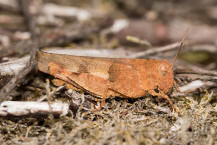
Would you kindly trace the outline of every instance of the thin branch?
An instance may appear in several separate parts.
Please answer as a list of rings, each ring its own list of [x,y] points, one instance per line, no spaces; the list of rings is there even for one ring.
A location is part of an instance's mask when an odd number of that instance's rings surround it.
[[[175,73],[178,74],[192,74],[205,75],[210,76],[217,77],[217,71],[209,70],[204,69],[200,67],[194,65],[186,64],[183,62],[184,65],[181,66],[189,66],[187,70],[182,68],[179,68],[180,66],[175,69]]]
[[[142,52],[138,52],[128,56],[130,57],[128,58],[138,58],[143,57],[149,55],[155,54],[156,53],[168,51],[173,50],[179,47],[180,46],[180,42],[175,42],[177,43],[174,43],[164,46],[161,47],[151,48],[147,50]]]

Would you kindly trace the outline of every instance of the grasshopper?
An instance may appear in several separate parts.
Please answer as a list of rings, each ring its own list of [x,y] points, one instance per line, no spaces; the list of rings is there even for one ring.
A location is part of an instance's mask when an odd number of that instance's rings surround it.
[[[166,60],[139,59],[119,58],[108,58],[96,57],[78,56],[62,54],[46,53],[48,52],[38,51],[37,55],[38,57],[38,67],[41,72],[47,73],[57,78],[62,80],[67,83],[73,88],[82,90],[92,95],[92,99],[97,102],[100,107],[95,109],[100,110],[104,105],[106,99],[112,96],[118,96],[124,98],[138,98],[149,95],[155,96],[166,99],[171,104],[172,108],[178,111],[168,96],[172,89],[174,85],[174,77],[173,66],[183,44],[187,31],[182,39],[179,50],[174,58],[173,64]]]

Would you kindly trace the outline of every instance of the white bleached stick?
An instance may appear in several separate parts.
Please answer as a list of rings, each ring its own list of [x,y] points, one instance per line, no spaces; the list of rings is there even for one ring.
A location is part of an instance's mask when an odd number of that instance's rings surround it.
[[[26,56],[18,59],[12,60],[8,62],[2,63],[0,63],[0,75],[1,77],[11,75],[17,75],[19,72],[20,71],[24,68],[27,62],[29,61],[30,57],[31,56]]]
[[[190,92],[202,87],[206,86],[206,87],[210,86],[214,86],[215,84],[212,82],[208,82],[210,81],[205,82],[200,80],[197,80],[193,81],[188,84],[181,87],[179,87],[180,92]]]
[[[68,17],[75,17],[79,20],[84,21],[82,20],[87,20],[91,18],[91,13],[83,9],[75,7],[66,6],[62,6],[51,3],[48,3],[44,5],[42,10],[44,14],[49,15]]]
[[[66,115],[68,112],[69,108],[69,104],[61,102],[49,102],[51,103],[45,102],[39,102],[27,101],[29,102],[21,101],[5,101],[0,104],[0,116],[6,116],[10,115],[15,116],[32,115],[37,114],[49,114],[62,115]]]

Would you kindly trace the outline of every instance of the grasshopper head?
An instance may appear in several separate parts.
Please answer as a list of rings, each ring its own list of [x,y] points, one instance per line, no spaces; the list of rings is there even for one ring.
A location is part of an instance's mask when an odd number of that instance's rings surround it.
[[[173,68],[172,63],[171,65],[168,61],[164,60],[165,61],[160,61],[156,66],[155,68],[157,80],[157,85],[159,88],[161,90],[166,93],[168,93],[172,87],[173,85],[174,79]]]

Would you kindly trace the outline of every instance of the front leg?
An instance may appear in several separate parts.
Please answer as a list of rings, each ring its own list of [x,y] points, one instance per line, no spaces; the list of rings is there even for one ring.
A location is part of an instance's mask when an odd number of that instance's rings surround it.
[[[181,92],[179,88],[177,83],[174,81],[173,84],[174,88],[177,92]]]
[[[180,112],[179,111],[175,106],[171,100],[168,95],[166,95],[163,91],[159,90],[158,92],[154,90],[148,90],[148,93],[153,96],[157,96],[157,97],[166,99],[170,104],[173,109],[173,111],[174,109],[176,113],[177,112],[180,116]]]

